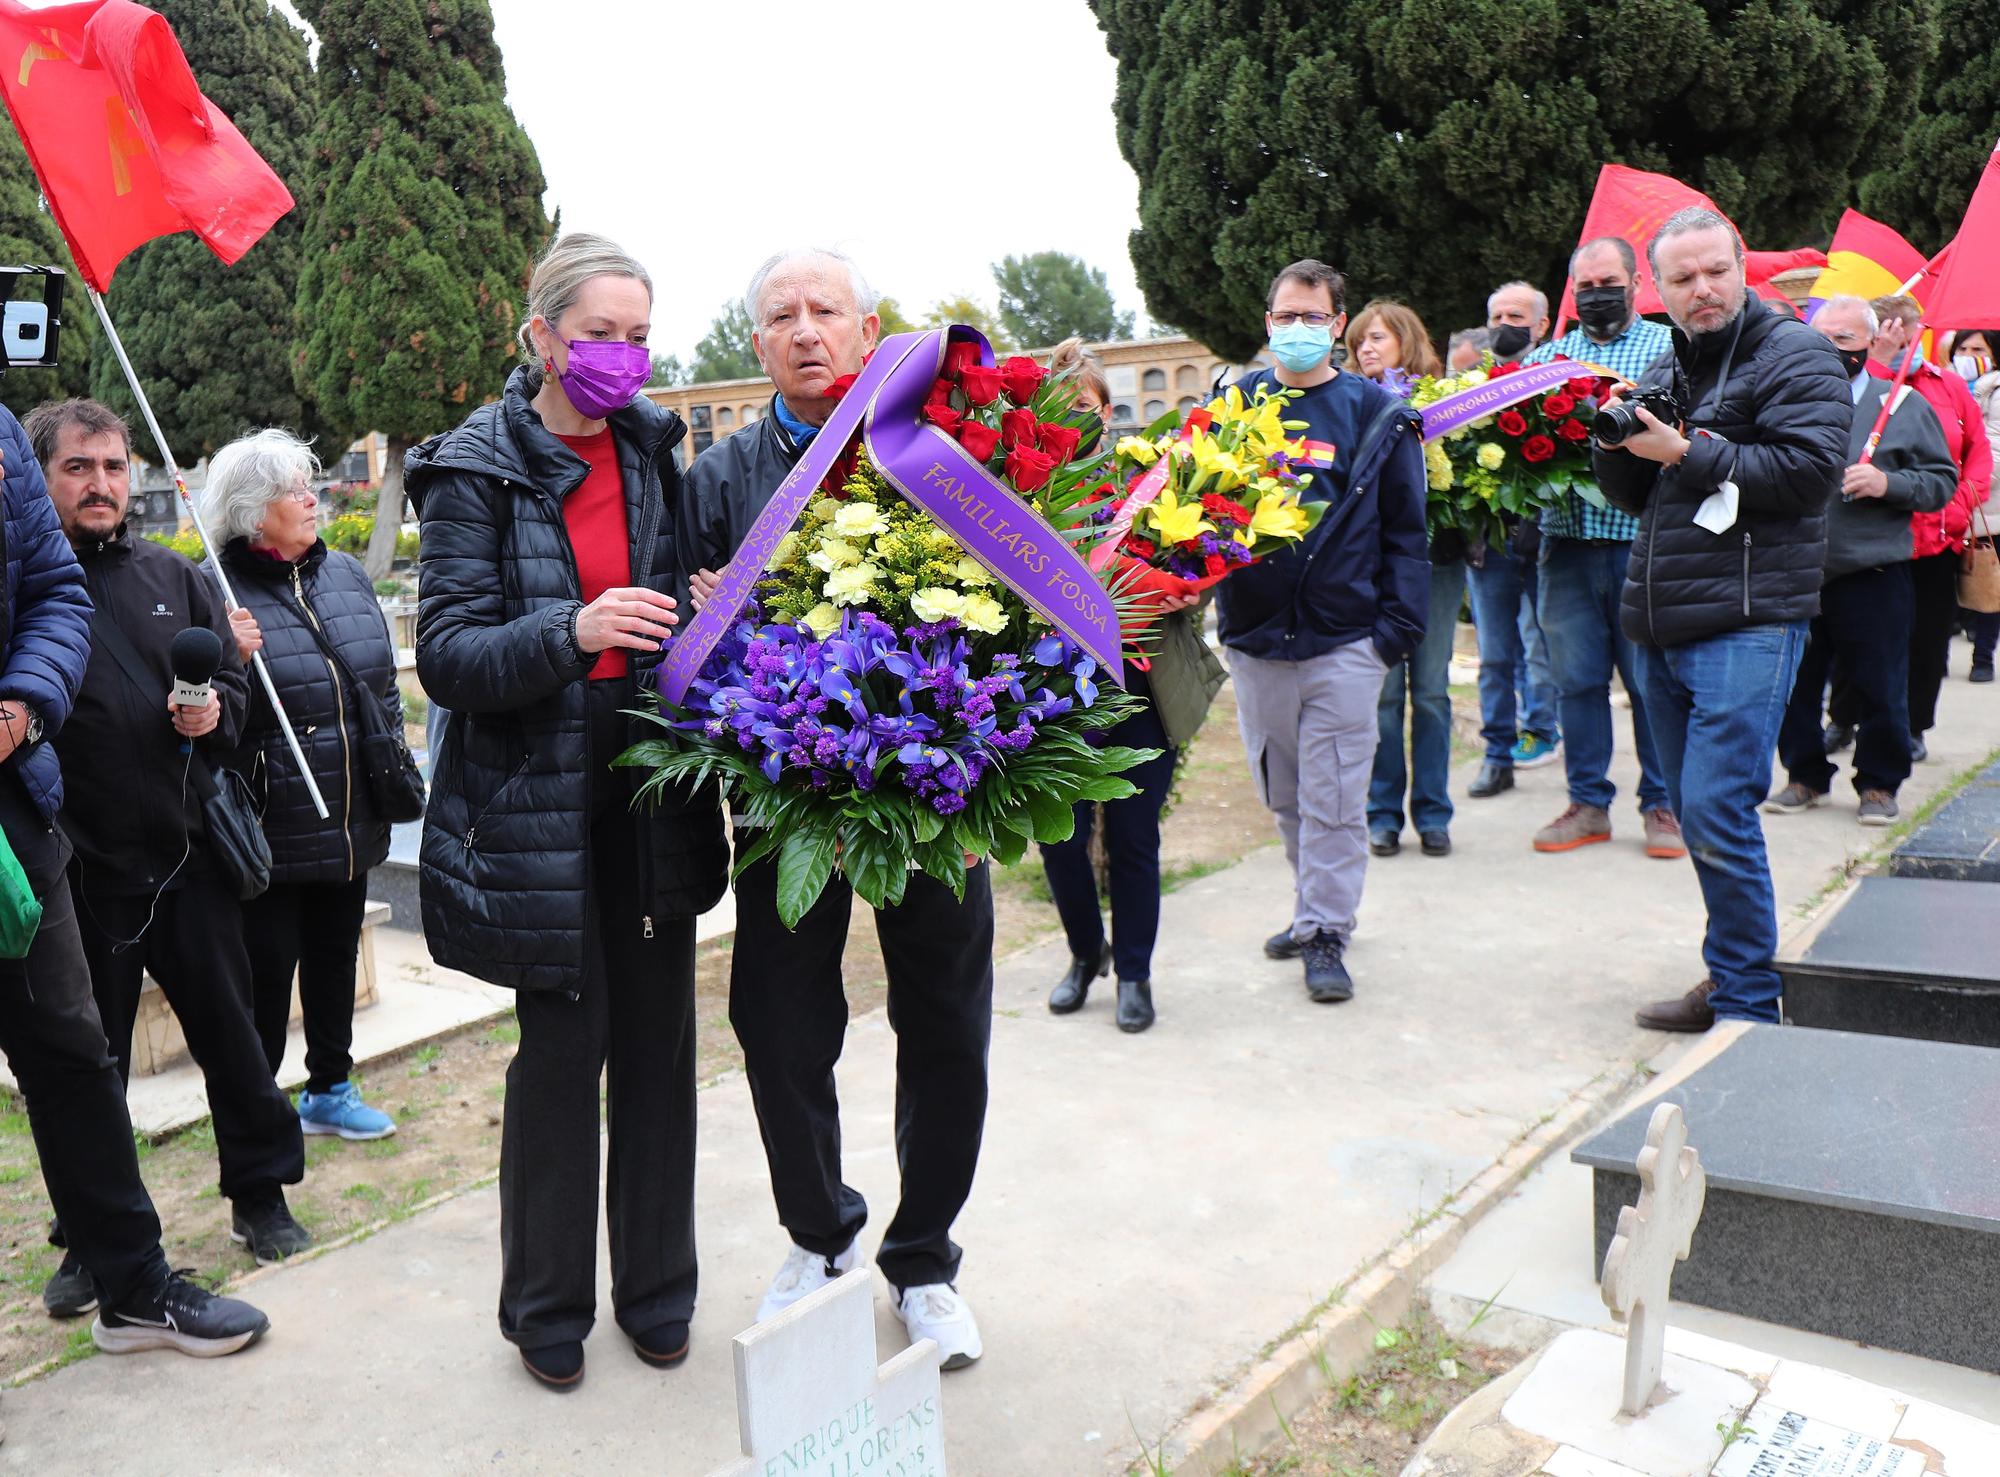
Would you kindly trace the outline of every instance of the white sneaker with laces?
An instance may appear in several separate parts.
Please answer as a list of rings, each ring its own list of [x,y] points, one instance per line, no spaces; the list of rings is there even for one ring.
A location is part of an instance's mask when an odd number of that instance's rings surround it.
[[[916,1285],[902,1290],[897,1305],[897,1313],[908,1331],[912,1345],[928,1337],[937,1342],[942,1370],[955,1370],[968,1366],[982,1356],[983,1347],[975,1318],[965,1299],[948,1283]]]
[[[858,1259],[854,1243],[830,1259],[793,1244],[758,1307],[756,1322],[763,1322],[814,1292],[828,1285],[857,1265]]]

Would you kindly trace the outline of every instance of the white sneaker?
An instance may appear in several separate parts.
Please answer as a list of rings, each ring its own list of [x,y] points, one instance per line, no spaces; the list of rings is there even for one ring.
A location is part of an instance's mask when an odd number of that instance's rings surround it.
[[[916,1285],[903,1290],[896,1309],[914,1344],[926,1338],[934,1339],[938,1345],[942,1370],[953,1370],[966,1367],[982,1356],[983,1348],[975,1318],[966,1301],[949,1283]]]
[[[854,1268],[858,1260],[855,1245],[851,1243],[846,1249],[830,1259],[794,1244],[763,1297],[756,1315],[756,1322],[763,1322],[814,1292],[832,1283],[842,1274]]]

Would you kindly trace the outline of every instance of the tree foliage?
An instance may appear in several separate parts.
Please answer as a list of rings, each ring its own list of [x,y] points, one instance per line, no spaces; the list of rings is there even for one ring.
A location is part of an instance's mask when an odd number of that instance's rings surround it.
[[[1904,130],[1917,103],[1912,87],[1938,48],[1937,0],[1761,0],[1741,6],[1650,0],[1605,7],[1582,0],[1386,0],[1091,0],[1119,70],[1114,108],[1121,148],[1141,180],[1140,227],[1130,238],[1133,262],[1150,311],[1238,359],[1259,346],[1264,292],[1277,268],[1301,256],[1327,259],[1349,273],[1355,302],[1378,292],[1404,297],[1439,332],[1482,320],[1485,293],[1511,276],[1558,286],[1601,162],[1668,172],[1712,196],[1756,246],[1781,247],[1830,229],[1862,168]]]
[[[677,355],[654,352],[650,355],[651,363],[651,373],[647,383],[648,387],[673,387],[691,382],[688,371]]]
[[[278,424],[311,437],[320,429],[291,369],[303,221],[298,208],[284,216],[234,267],[225,267],[196,237],[185,233],[161,238],[137,249],[119,268],[107,298],[109,311],[177,458],[190,463],[249,429]],[[296,196],[304,198],[308,141],[317,109],[305,36],[264,0],[150,0],[173,27],[201,89],[232,121]],[[138,425],[136,404],[114,355],[103,353],[91,365],[92,394]],[[329,460],[344,450],[346,438],[318,450]]]
[[[757,377],[763,373],[753,343],[754,326],[749,313],[740,300],[731,300],[718,312],[708,331],[696,346],[690,369],[690,383]]]
[[[1131,313],[1118,313],[1106,274],[1077,257],[1051,250],[1020,256],[1009,255],[992,268],[998,292],[999,319],[1011,337],[1022,346],[1050,347],[1073,335],[1092,342],[1132,337],[1134,321]]]
[[[1904,132],[1896,159],[1861,182],[1860,209],[1894,226],[1921,250],[1934,254],[1956,232],[1972,192],[2000,134],[2000,0],[1940,0],[1939,29],[1944,41],[1940,56],[1922,82],[1916,117]]]
[[[990,309],[971,297],[963,296],[938,300],[927,312],[922,326],[927,328],[944,327],[961,324],[977,329],[987,337],[996,351],[1007,350],[1011,342],[1004,326]]]
[[[879,298],[876,310],[880,323],[880,334],[885,337],[893,334],[914,331],[918,326],[910,321],[902,311],[896,299],[885,295]]]
[[[42,207],[38,185],[10,117],[0,111],[0,175],[0,264],[59,266],[66,271],[58,348],[59,366],[56,370],[10,370],[0,380],[0,400],[19,417],[44,401],[90,394],[90,364],[98,331],[94,313],[87,300],[84,283],[51,215]],[[24,289],[24,298],[40,290],[38,286]]]

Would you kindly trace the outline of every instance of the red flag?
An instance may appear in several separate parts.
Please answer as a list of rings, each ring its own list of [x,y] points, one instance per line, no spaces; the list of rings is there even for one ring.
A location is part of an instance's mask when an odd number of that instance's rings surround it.
[[[1954,238],[1932,263],[1933,283],[1925,299],[1928,323],[1938,329],[1990,328],[2000,323],[2000,274],[1993,265],[2000,260],[2000,141],[1996,145],[1969,202],[1967,212]]]
[[[294,203],[286,187],[222,112],[204,97],[165,18],[130,0],[98,0],[32,10],[14,0],[0,0],[0,89],[51,208],[87,283],[102,293],[119,263],[132,249],[160,235],[191,229],[228,265],[240,258]]]

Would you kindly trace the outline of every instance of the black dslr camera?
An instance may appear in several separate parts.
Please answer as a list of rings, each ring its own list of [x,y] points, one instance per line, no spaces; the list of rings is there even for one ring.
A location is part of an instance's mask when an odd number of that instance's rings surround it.
[[[8,368],[56,368],[61,325],[61,306],[66,272],[53,266],[0,266],[0,374]],[[36,288],[24,294],[23,288]]]
[[[1592,421],[1591,434],[1603,446],[1615,446],[1646,428],[1635,412],[1642,406],[1664,425],[1677,428],[1685,421],[1688,411],[1679,374],[1670,387],[1639,387],[1627,392],[1620,402],[1598,411]]]

